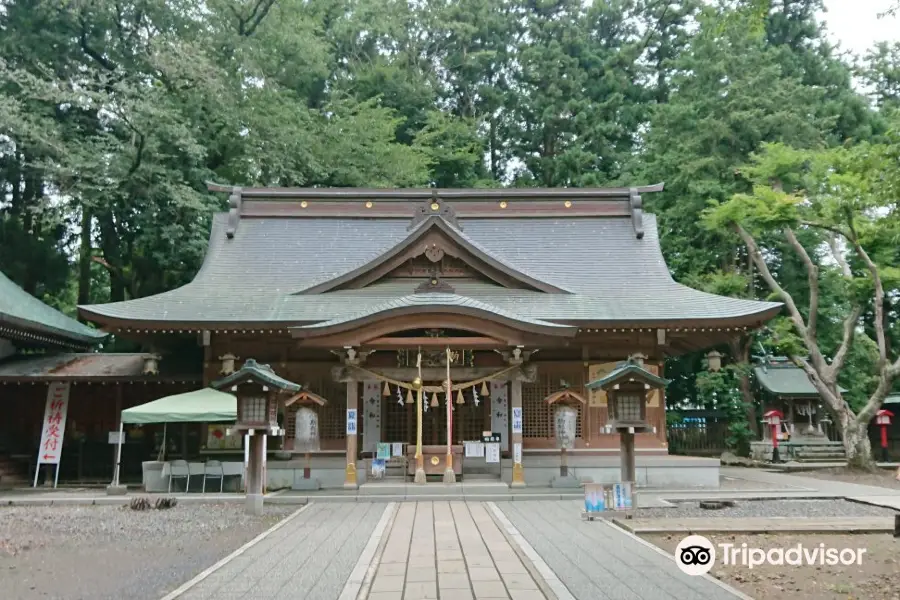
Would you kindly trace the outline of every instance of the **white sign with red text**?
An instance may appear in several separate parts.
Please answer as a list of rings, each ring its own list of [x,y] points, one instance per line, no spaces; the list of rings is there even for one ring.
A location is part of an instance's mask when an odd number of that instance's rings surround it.
[[[61,456],[66,422],[70,383],[51,383],[49,386],[45,409],[42,434],[38,454],[38,464],[52,464],[59,465]]]

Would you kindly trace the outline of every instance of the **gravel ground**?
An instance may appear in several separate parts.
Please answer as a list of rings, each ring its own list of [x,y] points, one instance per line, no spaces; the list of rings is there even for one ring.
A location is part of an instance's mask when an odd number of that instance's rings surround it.
[[[783,489],[791,486],[781,484],[775,484],[761,481],[721,475],[720,478],[720,484],[719,489],[725,491],[763,490],[770,490]]]
[[[900,541],[887,534],[846,534],[832,535],[776,534],[752,535],[706,534],[707,538],[715,545],[726,543],[741,545],[745,543],[752,548],[768,549],[796,547],[799,543],[806,549],[816,549],[823,543],[826,548],[849,549],[866,548],[860,565],[761,565],[751,569],[742,565],[723,565],[721,557],[717,555],[712,575],[758,600],[789,598],[793,600],[900,600]],[[670,553],[674,552],[682,537],[663,534],[640,536]]]
[[[687,518],[691,517],[710,518],[728,517],[733,518],[760,517],[786,517],[809,518],[867,516],[892,516],[896,513],[893,509],[852,502],[844,500],[827,499],[821,500],[784,500],[736,501],[733,507],[713,510],[700,508],[698,502],[682,502],[671,508],[643,508],[636,511],[635,518]]]
[[[897,472],[894,470],[881,469],[873,473],[869,473],[854,471],[843,468],[827,469],[793,473],[797,476],[823,480],[836,481],[894,489],[900,489],[900,480],[897,479]]]
[[[76,600],[132,599],[137,600],[156,600],[250,540],[298,507],[267,506],[265,515],[257,517],[246,514],[242,505],[232,504],[213,505],[181,504],[170,510],[133,511],[126,507],[98,506],[0,507],[0,597],[21,600],[45,599]]]

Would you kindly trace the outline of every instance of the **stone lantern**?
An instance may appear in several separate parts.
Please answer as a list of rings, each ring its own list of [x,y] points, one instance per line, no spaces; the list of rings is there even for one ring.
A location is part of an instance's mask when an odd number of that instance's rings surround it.
[[[261,515],[263,504],[263,471],[264,451],[263,447],[265,435],[279,436],[284,435],[284,430],[279,426],[277,418],[280,395],[299,392],[301,386],[278,376],[269,365],[258,364],[254,359],[248,359],[240,369],[224,378],[212,383],[213,388],[234,393],[237,399],[237,409],[236,422],[232,430],[249,436],[250,444],[247,477],[247,505],[250,512]]]
[[[610,426],[620,434],[621,474],[623,482],[635,482],[634,434],[653,430],[647,419],[647,405],[651,391],[658,389],[663,389],[670,381],[655,375],[644,368],[642,356],[633,356],[605,376],[587,384],[586,389],[602,389],[608,396],[608,421]]]

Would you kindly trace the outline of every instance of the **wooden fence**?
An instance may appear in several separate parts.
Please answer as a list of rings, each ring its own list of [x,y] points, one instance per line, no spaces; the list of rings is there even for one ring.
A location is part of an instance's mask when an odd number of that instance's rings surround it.
[[[678,421],[670,422],[667,427],[667,436],[670,454],[702,456],[720,456],[726,449],[725,441],[727,434],[728,423],[724,414],[717,411],[698,411],[687,411],[680,413],[683,417]]]

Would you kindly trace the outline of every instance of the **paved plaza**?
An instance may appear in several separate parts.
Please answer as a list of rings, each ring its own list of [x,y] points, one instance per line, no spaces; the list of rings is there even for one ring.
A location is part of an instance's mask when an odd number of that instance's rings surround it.
[[[603,521],[582,521],[579,501],[498,502],[424,501],[395,503],[314,503],[301,508],[265,535],[166,596],[163,600],[226,600],[250,597],[261,600],[582,600],[731,599],[739,597],[710,578],[684,576],[669,557],[631,535]]]

